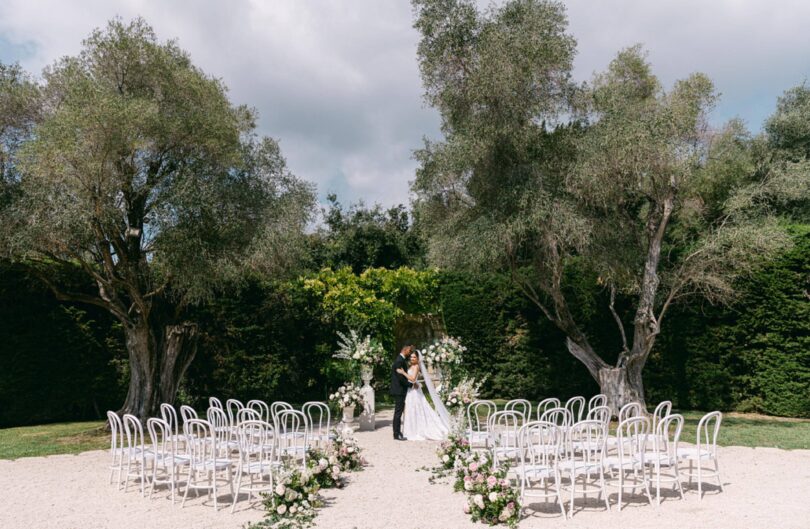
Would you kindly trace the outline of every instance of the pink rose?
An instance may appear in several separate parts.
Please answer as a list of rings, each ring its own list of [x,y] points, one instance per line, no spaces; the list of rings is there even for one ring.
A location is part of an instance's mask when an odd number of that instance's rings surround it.
[[[498,482],[497,478],[494,476],[489,476],[487,479],[487,484],[489,488],[494,488],[495,486]]]
[[[472,463],[470,463],[469,468],[470,471],[474,472],[478,470],[478,464],[474,462]]]
[[[470,514],[471,510],[469,503],[465,503],[464,507],[463,508],[465,514]]]

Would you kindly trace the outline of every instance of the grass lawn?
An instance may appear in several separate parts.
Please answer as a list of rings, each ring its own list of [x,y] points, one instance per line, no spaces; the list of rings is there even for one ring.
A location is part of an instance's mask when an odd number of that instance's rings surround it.
[[[92,421],[0,429],[0,459],[14,459],[22,457],[39,456],[58,454],[73,454],[89,450],[102,449],[109,447],[109,434],[104,431],[104,422]],[[810,420],[777,418],[752,414],[726,413],[724,415],[718,442],[722,446],[772,447],[786,449],[810,449]],[[698,422],[703,413],[696,411],[681,412],[686,420],[682,440],[693,443]],[[380,408],[391,408],[383,404]]]
[[[0,429],[0,459],[14,459],[22,457],[39,456],[58,454],[72,454],[109,447],[110,440],[109,435],[104,429],[105,423],[101,421],[62,423],[43,425]]]

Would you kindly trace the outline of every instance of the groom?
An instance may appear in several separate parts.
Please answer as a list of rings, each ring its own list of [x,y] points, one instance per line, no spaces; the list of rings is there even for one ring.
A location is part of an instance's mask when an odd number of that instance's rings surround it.
[[[408,371],[408,358],[414,346],[407,345],[402,348],[400,352],[396,357],[392,365],[392,371],[390,393],[394,398],[395,402],[395,408],[393,422],[393,432],[395,440],[406,440],[401,431],[401,424],[402,416],[405,406],[405,400],[408,388],[412,385],[405,376],[397,372],[400,369]]]

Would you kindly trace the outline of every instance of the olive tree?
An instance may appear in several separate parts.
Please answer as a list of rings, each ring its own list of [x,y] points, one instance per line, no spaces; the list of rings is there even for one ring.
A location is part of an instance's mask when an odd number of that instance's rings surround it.
[[[712,130],[705,121],[717,98],[709,78],[698,73],[675,83],[671,90],[663,89],[638,46],[620,52],[607,70],[585,85],[574,86],[569,79],[575,50],[562,3],[540,0],[514,0],[480,13],[473,2],[464,0],[414,0],[416,25],[422,34],[418,52],[428,102],[441,112],[444,139],[428,143],[416,154],[420,164],[413,186],[420,218],[429,234],[429,259],[438,265],[486,269],[495,266],[509,270],[522,291],[566,335],[568,349],[589,371],[615,411],[627,401],[644,401],[642,371],[669,308],[677,301],[696,294],[720,303],[734,297],[736,279],[752,270],[762,259],[788,242],[767,204],[779,188],[775,173],[758,171],[757,140],[735,121],[720,130]],[[573,269],[586,270],[605,291],[605,307],[617,325],[616,351],[596,351],[576,315],[566,278]],[[617,309],[617,298],[630,304],[628,311]]]
[[[159,42],[151,29],[141,18],[128,23],[113,19],[106,28],[92,33],[77,56],[63,58],[45,70],[39,87],[39,111],[14,155],[18,170],[10,185],[14,188],[12,202],[0,211],[3,246],[11,257],[28,264],[60,300],[91,304],[109,311],[122,323],[129,360],[130,386],[121,413],[132,413],[142,418],[155,414],[162,402],[173,403],[179,382],[194,356],[200,329],[190,318],[190,309],[251,268],[271,273],[286,269],[295,257],[314,202],[312,189],[287,170],[276,141],[255,135],[255,114],[250,109],[230,103],[223,82],[202,72],[174,42]],[[79,267],[91,283],[91,288],[60,282],[59,267]]]

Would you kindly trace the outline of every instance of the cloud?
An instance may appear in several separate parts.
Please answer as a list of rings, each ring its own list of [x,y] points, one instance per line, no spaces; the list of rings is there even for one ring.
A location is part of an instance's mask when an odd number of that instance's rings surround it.
[[[114,16],[147,18],[162,39],[176,38],[205,72],[222,78],[231,90],[232,101],[253,106],[260,112],[259,130],[278,139],[293,171],[317,184],[321,196],[336,191],[344,203],[361,198],[387,205],[408,201],[408,186],[416,166],[410,155],[424,136],[438,137],[438,115],[424,105],[416,58],[417,33],[412,27],[411,4],[405,0],[256,0],[248,1],[180,0],[169,2],[138,0],[82,0],[68,3],[56,0],[4,0],[0,6],[0,61],[18,60],[35,73],[61,56],[79,52],[82,38]],[[587,80],[594,71],[602,70],[620,48],[643,42],[656,72],[666,84],[699,70],[713,78],[724,97],[715,115],[717,122],[739,114],[756,130],[774,107],[776,97],[786,88],[801,83],[810,71],[810,35],[802,25],[810,18],[810,2],[783,0],[776,10],[765,1],[623,0],[604,2],[569,0],[567,4],[572,32],[579,42],[575,71],[577,80]]]

